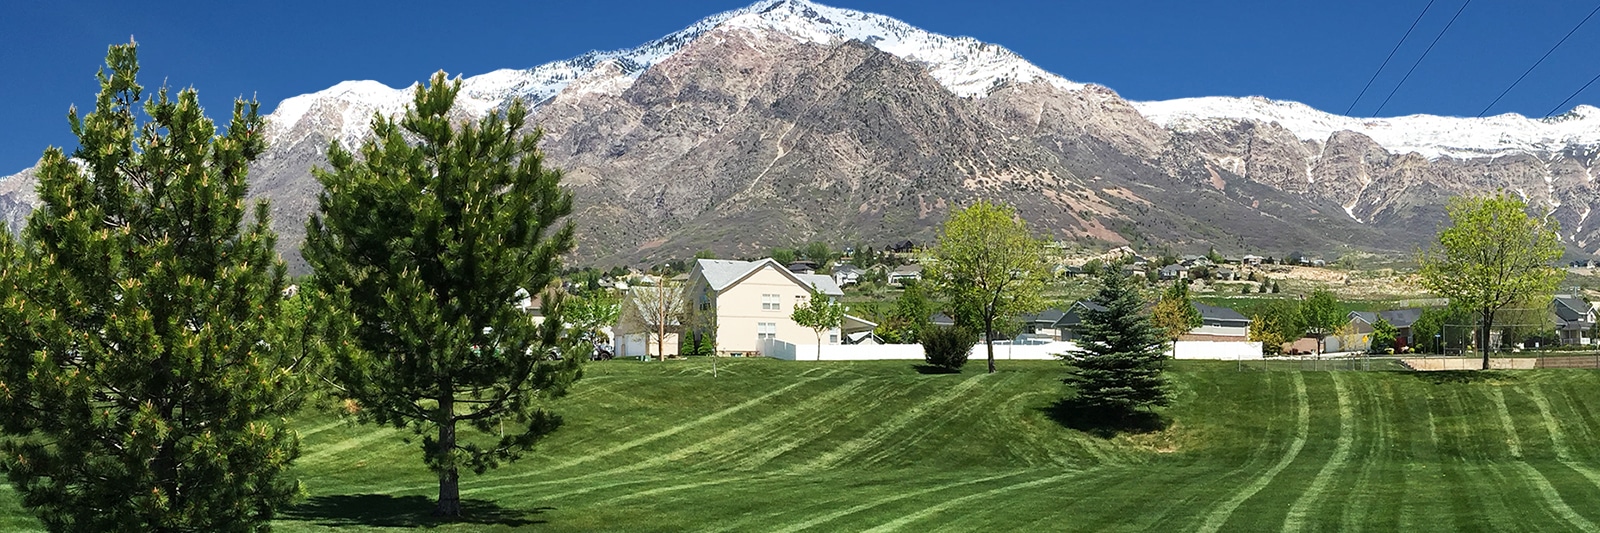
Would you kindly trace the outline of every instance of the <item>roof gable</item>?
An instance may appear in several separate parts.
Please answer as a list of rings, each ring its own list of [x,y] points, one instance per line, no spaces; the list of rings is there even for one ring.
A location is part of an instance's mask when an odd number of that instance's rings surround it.
[[[795,274],[771,258],[756,261],[742,261],[703,259],[697,260],[694,272],[696,276],[702,278],[713,291],[721,292],[737,284],[763,268],[770,267],[803,288],[809,290],[813,289],[830,296],[842,296],[843,293],[831,276],[808,274]]]

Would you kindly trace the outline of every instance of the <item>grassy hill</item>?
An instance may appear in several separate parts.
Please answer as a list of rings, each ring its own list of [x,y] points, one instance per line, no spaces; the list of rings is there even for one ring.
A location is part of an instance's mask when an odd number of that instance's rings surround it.
[[[767,360],[723,360],[714,379],[709,362],[595,363],[561,408],[569,423],[527,459],[482,476],[464,475],[463,490],[473,522],[439,526],[444,531],[537,529],[550,531],[1115,530],[1200,531],[1403,530],[1407,531],[1596,530],[1600,515],[1600,376],[1587,370],[1473,374],[1238,372],[1232,364],[1186,363],[1174,367],[1178,403],[1166,412],[1174,424],[1159,432],[1105,437],[1066,428],[1049,408],[1063,393],[1061,366],[1050,362],[1002,362],[999,374],[921,375],[904,362],[798,363]],[[347,424],[329,415],[308,415],[297,421],[306,450],[296,467],[310,497],[276,525],[279,531],[371,530],[435,526],[427,517],[436,487],[408,433]],[[37,529],[7,487],[0,490],[0,531]]]

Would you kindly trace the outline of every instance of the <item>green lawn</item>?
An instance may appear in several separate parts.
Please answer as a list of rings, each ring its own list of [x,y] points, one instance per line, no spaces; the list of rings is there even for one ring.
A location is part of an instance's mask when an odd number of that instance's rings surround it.
[[[1555,370],[1512,373],[1238,372],[1234,364],[1183,363],[1172,373],[1179,403],[1164,412],[1173,423],[1161,432],[1101,437],[1068,428],[1051,416],[1050,405],[1062,395],[1061,366],[1050,362],[1002,362],[998,374],[942,375],[920,375],[906,362],[800,363],[765,360],[722,360],[715,379],[707,361],[594,363],[562,408],[568,424],[526,459],[485,475],[462,477],[472,522],[439,526],[426,519],[436,487],[408,433],[346,424],[331,416],[309,415],[298,421],[306,448],[297,468],[309,498],[276,525],[280,531],[369,530],[428,527],[443,531],[513,530],[570,531],[902,531],[1043,530],[1258,531],[1347,530],[1410,531],[1597,530],[1600,512],[1600,372]],[[5,487],[0,490],[0,531],[36,528]]]

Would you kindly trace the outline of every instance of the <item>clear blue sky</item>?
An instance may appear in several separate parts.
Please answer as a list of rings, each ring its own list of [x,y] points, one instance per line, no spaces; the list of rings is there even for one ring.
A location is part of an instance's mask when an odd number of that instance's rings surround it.
[[[441,69],[470,76],[501,68],[527,68],[594,49],[629,48],[679,29],[713,13],[746,5],[743,0],[669,0],[482,2],[361,2],[336,0],[264,2],[135,1],[6,2],[0,20],[0,174],[5,175],[32,164],[47,145],[76,146],[64,118],[69,105],[89,106],[97,89],[93,77],[109,44],[138,39],[145,85],[196,86],[211,116],[223,117],[233,96],[257,96],[267,113],[283,98],[324,89],[343,80],[371,79],[401,87]],[[1049,0],[822,0],[824,4],[884,14],[934,32],[969,36],[1010,48],[1045,69],[1073,80],[1105,85],[1134,101],[1215,95],[1257,95],[1304,102],[1325,111],[1343,113],[1428,0],[1059,1]],[[1600,0],[1475,0],[1381,113],[1386,116],[1420,113],[1474,116],[1588,13]],[[1600,16],[1593,18],[1491,111],[1541,116],[1600,72]],[[1352,115],[1369,116],[1463,1],[1438,0]],[[1565,105],[1600,104],[1600,82]]]

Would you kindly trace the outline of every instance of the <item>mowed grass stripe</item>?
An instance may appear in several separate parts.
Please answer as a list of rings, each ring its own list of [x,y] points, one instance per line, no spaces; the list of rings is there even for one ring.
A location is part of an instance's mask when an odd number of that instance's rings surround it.
[[[862,450],[856,463],[860,465],[878,465],[891,458],[903,456],[902,450],[914,448],[925,439],[954,420],[982,407],[987,407],[993,404],[983,400],[1003,394],[1006,386],[1013,384],[1021,374],[1004,374],[998,383],[988,383],[975,397],[960,401],[950,408],[936,410],[926,419],[885,438],[881,444],[874,447],[876,451]],[[957,438],[968,431],[963,431],[955,435],[949,435],[946,437]],[[968,421],[975,425],[982,422],[981,418]],[[992,417],[996,413],[987,413]]]
[[[300,457],[297,463],[301,465],[313,465],[327,461],[342,453],[356,449],[377,441],[392,439],[399,431],[391,427],[375,427],[367,433],[328,444]]]
[[[941,503],[904,516],[896,520],[866,530],[867,533],[880,533],[898,530],[909,524],[913,523],[935,514],[970,501],[997,496],[1018,490],[1040,486],[1067,479],[1081,472],[1069,472],[1031,481],[1017,483],[949,500]]]
[[[1592,522],[1580,515],[1568,505],[1546,476],[1524,460],[1522,444],[1505,399],[1504,393],[1501,387],[1493,387],[1489,394],[1495,407],[1501,427],[1506,437],[1506,443],[1514,459],[1510,461],[1520,478],[1537,492],[1544,501],[1546,509],[1555,516],[1563,520],[1582,531],[1600,531]]]
[[[716,436],[686,447],[677,448],[642,461],[606,470],[568,477],[530,482],[500,483],[495,481],[520,478],[527,476],[499,477],[467,490],[463,490],[463,494],[491,490],[515,490],[544,485],[580,482],[590,479],[674,465],[681,466],[710,463],[716,465],[716,459],[710,459],[696,463],[685,463],[686,459],[699,455],[732,447],[739,451],[761,446],[767,439],[795,430],[793,421],[825,407],[833,408],[833,412],[840,412],[833,403],[869,381],[865,379],[856,379],[826,390],[803,401],[800,407],[783,410],[752,425],[722,432]],[[743,446],[729,446],[742,441]]]
[[[976,386],[992,374],[978,374],[961,382],[907,410],[889,421],[874,428],[861,437],[851,440],[824,454],[807,465],[806,470],[821,470],[831,468],[856,455],[879,446],[888,438],[908,427],[911,423],[961,396],[967,391]]]
[[[1297,401],[1295,433],[1289,448],[1278,462],[1228,499],[1208,512],[1197,532],[1216,533],[1238,507],[1266,487],[1272,480],[1295,460],[1305,445],[1308,438],[1310,427],[1310,416],[1309,399],[1302,374],[1298,372],[1292,372],[1296,400]]]
[[[775,533],[791,533],[815,527],[834,520],[896,502],[956,488],[1017,476],[1026,472],[1013,472],[1003,474],[945,484],[875,500],[862,504],[818,516],[775,530]]]
[[[1334,452],[1330,458],[1317,473],[1311,484],[1291,506],[1283,525],[1283,531],[1298,532],[1305,527],[1307,518],[1313,506],[1322,502],[1323,494],[1334,479],[1335,473],[1344,467],[1349,458],[1355,435],[1354,423],[1351,402],[1340,372],[1330,372],[1329,376],[1333,381],[1340,420],[1339,431]]]
[[[1539,411],[1557,457],[1558,461],[1580,474],[1592,484],[1600,489],[1600,473],[1588,465],[1574,459],[1572,450],[1568,445],[1562,425],[1555,416],[1548,400],[1540,386],[1536,385],[1531,388],[1529,396],[1535,404]]]
[[[1394,446],[1389,430],[1390,415],[1387,406],[1393,394],[1380,395],[1378,387],[1388,381],[1380,379],[1357,380],[1354,389],[1359,392],[1353,402],[1358,408],[1355,419],[1361,426],[1356,435],[1367,444],[1355,459],[1357,469],[1352,488],[1346,492],[1341,522],[1346,527],[1377,519],[1394,508],[1381,503],[1382,493],[1404,479],[1397,469],[1380,468],[1385,451]],[[1374,479],[1381,475],[1386,476],[1384,482],[1375,483]]]

